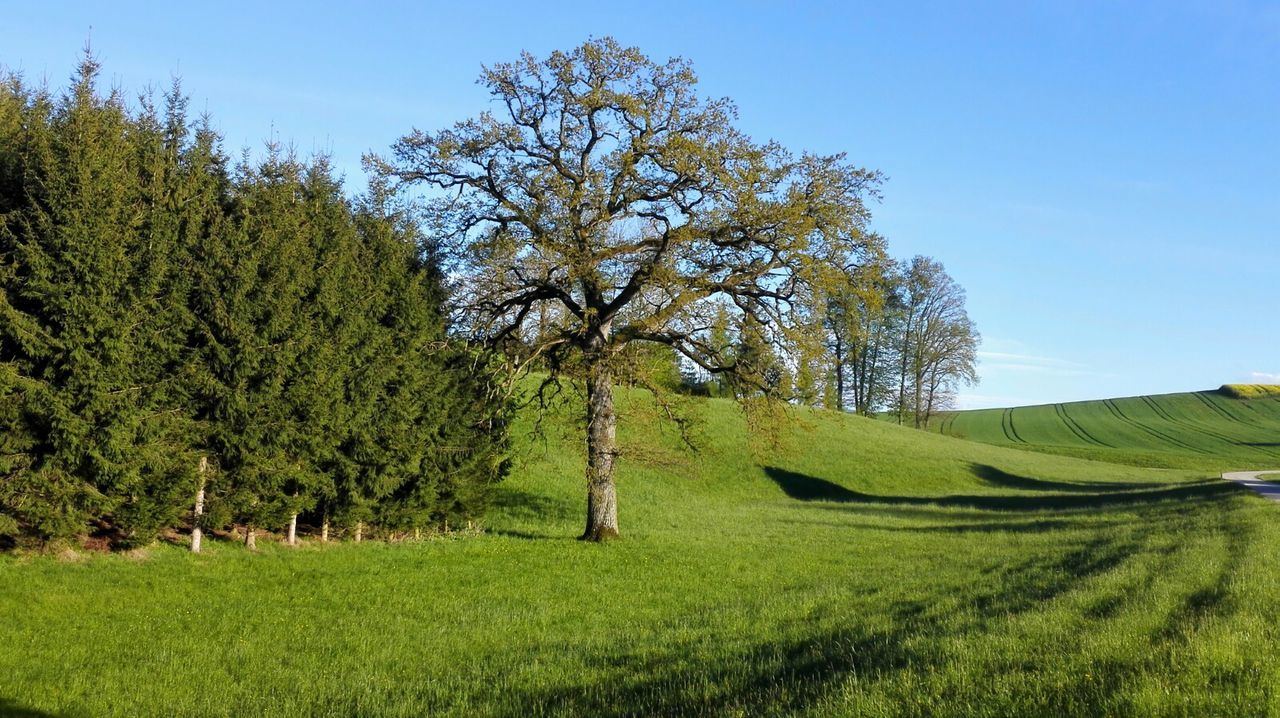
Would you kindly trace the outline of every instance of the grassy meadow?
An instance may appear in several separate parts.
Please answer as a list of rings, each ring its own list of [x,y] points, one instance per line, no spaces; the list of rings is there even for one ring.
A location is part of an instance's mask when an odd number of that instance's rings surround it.
[[[941,415],[932,428],[940,433],[986,443],[1143,466],[1197,469],[1206,471],[1245,470],[1280,466],[1280,388],[1263,385],[1228,385],[1218,390],[1008,408],[953,412]]]
[[[737,406],[724,400],[697,402],[699,450],[691,453],[648,403],[623,391],[619,485],[623,540],[600,545],[580,543],[583,461],[570,410],[552,417],[543,438],[529,439],[530,417],[520,427],[520,460],[482,534],[399,543],[282,546],[266,541],[257,555],[216,540],[203,556],[164,544],[133,555],[0,557],[0,716],[812,715],[909,716],[1276,715],[1280,709],[1280,508],[1199,468],[1146,469],[978,443],[833,413],[796,410],[792,429],[753,436]],[[1158,397],[1161,410],[1192,423],[1179,404]],[[1257,412],[1215,399],[1212,414]],[[1145,430],[1116,419],[1135,438]],[[1018,433],[1033,431],[1030,412]]]

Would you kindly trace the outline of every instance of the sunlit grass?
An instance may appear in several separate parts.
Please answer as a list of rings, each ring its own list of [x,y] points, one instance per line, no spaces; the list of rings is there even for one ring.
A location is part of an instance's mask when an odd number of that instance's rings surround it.
[[[1252,399],[1232,398],[1225,386],[1220,390],[997,409],[956,412],[944,415],[932,426],[941,433],[987,443],[1133,465],[1192,469],[1214,472],[1280,467],[1280,394],[1272,396],[1260,390],[1268,388],[1262,385]]]
[[[743,419],[727,401],[703,404],[701,452],[682,452],[679,439],[632,399],[620,433],[625,449],[620,478],[623,540],[601,546],[576,542],[582,519],[582,459],[564,416],[554,417],[544,442],[522,441],[523,457],[482,537],[290,549],[268,544],[257,556],[220,542],[198,557],[174,547],[153,547],[145,557],[99,556],[72,562],[44,556],[0,559],[0,715],[273,715],[1039,715],[1265,715],[1280,712],[1280,508],[1204,472],[1141,469],[1000,448],[843,416],[808,411],[776,441],[748,439]]]

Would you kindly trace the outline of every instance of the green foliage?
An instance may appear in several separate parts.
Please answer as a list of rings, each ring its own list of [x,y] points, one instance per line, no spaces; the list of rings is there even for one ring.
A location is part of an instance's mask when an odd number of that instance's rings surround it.
[[[1245,401],[1227,398],[1220,390],[1035,406],[955,412],[943,416],[934,429],[946,434],[988,443],[1138,465],[1180,468],[1201,468],[1214,471],[1259,469],[1280,463],[1280,449],[1276,438],[1280,433],[1280,400],[1263,398]]]
[[[429,248],[412,229],[412,217],[385,209],[385,188],[356,203],[348,199],[324,158],[305,163],[274,145],[258,164],[244,159],[232,173],[207,120],[192,126],[178,85],[165,94],[163,110],[147,95],[132,110],[117,91],[102,97],[95,88],[98,65],[87,57],[66,94],[56,98],[9,77],[0,96],[0,494],[0,534],[47,542],[100,532],[118,546],[146,545],[164,530],[185,525],[199,486],[206,489],[206,529],[236,523],[271,529],[308,510],[416,527],[479,514],[504,471],[506,409],[487,380],[487,358],[449,336],[442,307],[447,297]]]
[[[23,648],[0,652],[0,695],[11,712],[101,715],[603,715],[1226,716],[1267,714],[1280,679],[1273,657],[1280,649],[1280,612],[1274,599],[1280,543],[1275,505],[1200,472],[1140,469],[989,446],[833,413],[793,410],[785,448],[752,456],[746,420],[732,401],[705,401],[707,440],[699,453],[682,452],[678,438],[636,408],[649,402],[638,392],[620,392],[622,451],[618,488],[633,500],[628,541],[598,546],[579,545],[578,487],[562,479],[584,468],[580,443],[549,429],[538,445],[520,440],[521,465],[500,488],[483,537],[286,551],[265,545],[263,561],[217,540],[199,557],[164,547],[145,558],[93,557],[80,564],[0,557],[0,644]],[[546,419],[572,436],[581,410],[569,405]],[[533,413],[519,417],[513,436],[527,437]],[[191,605],[214,585],[218,600]]]
[[[132,117],[118,91],[101,98],[95,91],[96,62],[84,60],[69,92],[57,102],[10,79],[4,116],[22,118],[17,127],[9,122],[1,150],[7,178],[0,246],[4,264],[0,280],[0,352],[6,366],[0,388],[6,400],[0,415],[0,435],[6,446],[3,471],[8,478],[0,503],[15,522],[42,540],[67,538],[87,530],[94,519],[109,522],[124,543],[145,543],[180,516],[174,497],[192,494],[186,474],[176,469],[183,451],[173,441],[181,432],[180,402],[172,385],[172,368],[181,356],[186,316],[176,245],[182,209],[170,201],[181,189],[182,103],[174,94],[163,119],[148,102]]]
[[[726,307],[764,328],[748,339],[774,344],[799,343],[809,319],[795,298],[821,284],[824,275],[866,247],[867,198],[876,196],[880,174],[851,165],[843,155],[795,154],[775,142],[757,143],[735,128],[736,110],[730,100],[701,97],[691,65],[678,57],[660,63],[606,36],[540,59],[525,52],[518,61],[488,66],[479,78],[497,109],[433,132],[415,131],[396,142],[391,159],[370,159],[389,178],[428,189],[429,227],[439,238],[456,292],[458,314],[469,333],[509,352],[515,375],[535,366],[556,374],[567,368],[588,383],[588,519],[584,539],[617,537],[617,499],[612,476],[615,413],[607,405],[608,387],[628,368],[646,368],[631,343],[652,343],[671,349],[706,372],[736,372],[768,382],[754,390],[789,397],[793,380],[785,362],[739,353],[751,362],[728,363],[709,351],[710,320]],[[817,395],[812,375],[806,390]]]
[[[976,351],[980,338],[966,310],[964,290],[948,275],[939,261],[919,255],[906,262],[890,261],[878,237],[864,260],[843,268],[825,286],[820,300],[815,302],[821,319],[813,334],[823,337],[823,352],[816,365],[826,369],[829,378],[823,405],[870,416],[879,410],[893,409],[900,424],[911,420],[917,428],[927,426],[935,413],[950,406],[959,385],[977,383]],[[812,404],[813,391],[801,392],[802,401]],[[799,366],[805,370],[811,365],[802,361]]]
[[[1225,384],[1218,390],[1223,394],[1236,399],[1280,398],[1280,385],[1256,384]]]

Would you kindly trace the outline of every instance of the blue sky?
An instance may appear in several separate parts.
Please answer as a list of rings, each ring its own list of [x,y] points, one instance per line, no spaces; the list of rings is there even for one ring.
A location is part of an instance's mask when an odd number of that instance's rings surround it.
[[[1011,405],[1209,388],[1228,382],[1280,380],[1280,1],[837,3],[785,7],[786,3],[387,3],[357,10],[323,3],[64,3],[0,2],[0,65],[63,85],[89,37],[108,79],[131,91],[180,75],[197,111],[209,109],[231,148],[259,148],[268,135],[331,155],[357,181],[361,153],[383,150],[413,127],[435,129],[486,109],[488,100],[475,81],[480,65],[574,46],[591,35],[612,35],[659,59],[678,54],[693,60],[705,94],[734,98],[747,133],[818,152],[846,151],[855,163],[883,170],[889,178],[873,222],[897,256],[934,255],[969,292],[969,309],[984,336],[980,384],[960,397],[965,407]]]

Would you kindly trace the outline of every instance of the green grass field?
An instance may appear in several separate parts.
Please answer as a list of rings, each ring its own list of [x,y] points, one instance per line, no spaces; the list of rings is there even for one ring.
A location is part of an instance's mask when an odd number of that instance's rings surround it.
[[[1280,708],[1280,507],[1202,471],[1144,469],[992,446],[826,412],[796,412],[801,423],[774,441],[752,440],[737,407],[721,400],[701,404],[702,450],[691,455],[646,406],[624,396],[620,480],[623,540],[601,545],[577,543],[582,510],[582,454],[561,416],[544,441],[522,440],[522,457],[482,535],[393,544],[266,546],[256,556],[219,541],[200,557],[163,545],[139,555],[0,557],[0,716],[814,715],[919,716],[1276,715]]]
[[[1219,390],[1009,408],[953,412],[940,416],[933,428],[940,433],[986,443],[1136,465],[1196,469],[1211,471],[1260,469],[1280,466],[1280,395],[1255,385],[1232,385]]]

